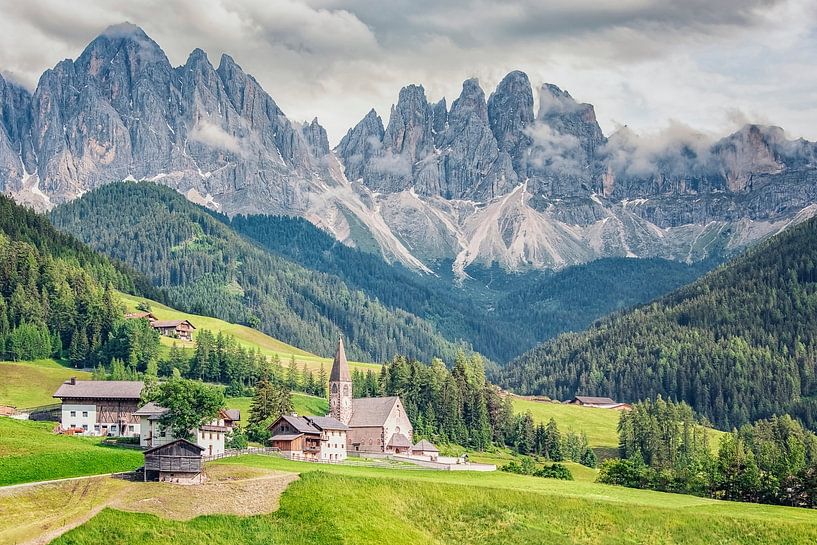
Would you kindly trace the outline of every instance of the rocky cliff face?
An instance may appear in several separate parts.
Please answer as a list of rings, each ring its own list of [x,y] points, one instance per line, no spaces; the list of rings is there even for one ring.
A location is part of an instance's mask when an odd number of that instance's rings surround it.
[[[534,91],[526,74],[510,72],[487,98],[477,79],[466,80],[456,100],[430,103],[421,85],[403,87],[385,123],[373,109],[331,151],[325,131],[318,122],[292,123],[260,85],[226,54],[215,68],[202,50],[193,50],[184,66],[172,67],[160,47],[139,28],[125,23],[105,30],[75,61],[65,60],[44,73],[33,94],[0,77],[0,189],[37,208],[48,208],[115,180],[148,179],[173,187],[194,201],[228,213],[283,213],[303,216],[348,243],[379,250],[388,258],[425,271],[435,262],[453,260],[456,273],[464,275],[469,264],[497,262],[510,269],[564,266],[606,256],[653,256],[689,260],[730,253],[815,213],[817,200],[817,148],[813,142],[788,140],[779,127],[749,126],[716,142],[686,130],[665,139],[643,139],[624,128],[606,138],[597,123],[594,109],[551,83],[538,88],[538,111],[534,112]]]

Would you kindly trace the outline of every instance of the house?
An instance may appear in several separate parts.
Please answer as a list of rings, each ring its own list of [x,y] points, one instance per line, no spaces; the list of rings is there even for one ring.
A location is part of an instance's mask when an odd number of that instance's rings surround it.
[[[411,457],[420,457],[428,459],[430,461],[437,462],[439,455],[439,450],[435,445],[426,440],[421,440],[411,448]]]
[[[61,400],[61,429],[85,435],[104,436],[139,436],[139,417],[134,415],[137,410],[144,385],[142,381],[78,381],[75,376],[63,383],[52,396]]]
[[[138,312],[126,313],[125,316],[126,319],[146,319],[150,322],[157,321],[157,317],[153,314],[151,312],[147,312],[137,311]]]
[[[398,396],[354,399],[352,383],[342,339],[340,338],[330,374],[330,416],[348,426],[346,448],[350,452],[377,454],[408,454],[412,446],[413,427],[405,411],[401,400]]]
[[[162,321],[156,320],[150,322],[151,326],[161,334],[164,336],[176,338],[187,341],[192,341],[192,332],[196,329],[191,322],[185,319],[186,320],[178,320]]]
[[[628,410],[632,407],[626,403],[620,403],[608,397],[577,396],[570,400],[564,403],[569,404],[578,405],[586,407],[601,408],[619,410]]]
[[[140,420],[140,445],[145,448],[153,448],[176,441],[171,431],[161,426],[161,419],[169,410],[150,401],[134,413]],[[217,418],[207,424],[201,426],[193,431],[196,445],[202,448],[202,455],[209,456],[224,454],[226,435],[232,429],[225,424],[226,411],[221,410]]]
[[[346,448],[348,427],[333,417],[301,416],[293,414],[281,416],[268,428],[272,435],[270,440],[271,446],[277,449],[290,458],[314,461],[325,461],[334,462],[346,460],[347,454]]]
[[[222,416],[224,421],[224,425],[231,430],[236,426],[236,423],[240,421],[240,409],[223,409],[222,412]]]
[[[151,448],[144,452],[144,481],[152,481],[169,482],[181,484],[202,484],[205,479],[203,467],[203,448],[185,439],[179,439]]]

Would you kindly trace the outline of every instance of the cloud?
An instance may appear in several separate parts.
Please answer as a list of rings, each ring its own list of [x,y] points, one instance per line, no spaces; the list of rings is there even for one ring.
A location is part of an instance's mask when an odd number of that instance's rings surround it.
[[[247,72],[254,75],[291,119],[320,117],[333,144],[373,107],[387,113],[401,87],[410,82],[423,83],[430,98],[457,97],[462,80],[476,76],[488,91],[511,69],[526,70],[534,84],[549,80],[596,107],[600,123],[609,135],[615,128],[615,120],[655,132],[673,118],[708,131],[725,129],[730,123],[725,114],[728,108],[760,113],[794,134],[817,138],[817,103],[812,99],[817,80],[812,61],[817,53],[817,4],[811,0],[557,0],[535,0],[275,0],[142,0],[86,0],[81,3],[58,0],[0,0],[0,67],[33,88],[42,72],[64,58],[76,58],[85,45],[109,25],[130,21],[142,27],[165,51],[172,64],[182,64],[191,50],[200,46],[212,59],[229,52]]]
[[[622,127],[611,136],[600,152],[606,157],[609,167],[618,175],[639,177],[653,175],[657,172],[678,176],[686,176],[708,172],[716,168],[710,151],[716,139],[713,135],[703,133],[676,121],[672,121],[669,126],[657,132],[640,135],[626,127]]]
[[[396,177],[406,177],[411,175],[412,169],[410,160],[406,157],[393,154],[387,151],[384,155],[378,156],[371,159],[369,163],[370,168],[377,173],[390,175]]]
[[[228,133],[218,125],[202,119],[194,127],[190,132],[188,136],[190,140],[204,144],[208,146],[225,150],[238,155],[243,155],[244,153],[240,140],[234,136]]]
[[[584,154],[579,139],[572,135],[560,133],[545,123],[537,122],[525,128],[525,132],[534,143],[527,161],[538,169],[552,170],[562,175],[581,176],[587,172],[582,166]]]

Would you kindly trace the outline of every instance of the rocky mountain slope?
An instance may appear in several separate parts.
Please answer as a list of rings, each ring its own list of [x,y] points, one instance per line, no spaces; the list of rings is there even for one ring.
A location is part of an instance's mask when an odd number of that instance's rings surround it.
[[[137,27],[124,23],[107,29],[74,60],[64,60],[43,74],[33,94],[0,78],[0,189],[20,201],[45,210],[113,180],[148,179],[173,187],[191,200],[228,214],[278,213],[304,217],[348,244],[379,250],[388,259],[425,272],[450,261],[459,276],[471,265],[497,263],[507,269],[558,268],[607,256],[661,257],[687,261],[729,254],[814,214],[817,197],[815,143],[788,140],[780,128],[750,125],[716,142],[690,132],[675,138],[643,139],[624,128],[607,138],[600,129],[592,105],[579,103],[569,93],[547,83],[538,90],[537,110],[530,80],[522,71],[509,73],[488,97],[476,79],[467,80],[454,102],[429,102],[421,85],[403,87],[385,125],[373,109],[332,150],[318,120],[301,124],[288,119],[272,98],[226,54],[215,68],[202,50],[193,50],[184,66],[173,67],[159,46]]]

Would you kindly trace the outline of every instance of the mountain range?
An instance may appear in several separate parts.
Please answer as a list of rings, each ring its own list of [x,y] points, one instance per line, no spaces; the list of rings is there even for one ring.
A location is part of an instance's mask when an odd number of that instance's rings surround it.
[[[403,87],[386,121],[373,109],[332,149],[317,118],[307,123],[292,122],[252,76],[225,54],[215,67],[200,48],[193,51],[183,66],[173,67],[162,49],[139,28],[127,23],[105,29],[75,60],[63,60],[43,74],[33,93],[0,77],[0,190],[19,201],[46,210],[115,180],[149,180],[172,187],[192,201],[226,214],[283,214],[304,217],[346,244],[377,252],[416,271],[452,273],[463,280],[475,266],[499,266],[509,271],[562,268],[604,257],[659,257],[687,262],[726,257],[817,212],[817,146],[810,141],[788,139],[781,128],[751,124],[718,140],[689,130],[677,130],[660,138],[641,138],[625,127],[606,137],[597,122],[594,108],[551,83],[534,90],[524,72],[510,72],[488,96],[476,79],[466,80],[456,100],[430,102],[420,84]]]

